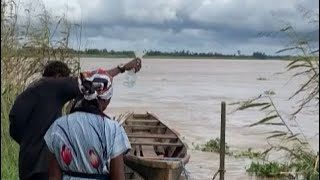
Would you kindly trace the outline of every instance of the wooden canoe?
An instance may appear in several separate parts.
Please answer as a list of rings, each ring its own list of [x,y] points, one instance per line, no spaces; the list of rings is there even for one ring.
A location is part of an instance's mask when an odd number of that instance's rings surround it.
[[[136,172],[132,170],[132,169],[127,166],[125,166],[125,180],[144,180],[144,178]]]
[[[167,126],[152,113],[140,114],[131,113],[119,123],[124,127],[130,141],[132,148],[130,152],[124,157],[125,164],[132,169],[140,174],[144,178],[147,180],[179,180],[182,173],[184,166],[189,162],[190,156],[187,152],[187,145],[182,141],[177,132]]]

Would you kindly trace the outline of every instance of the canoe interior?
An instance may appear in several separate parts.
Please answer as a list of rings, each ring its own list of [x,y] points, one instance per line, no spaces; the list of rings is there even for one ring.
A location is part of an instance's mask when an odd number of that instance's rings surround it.
[[[187,148],[185,144],[180,140],[178,133],[168,127],[162,122],[153,114],[149,113],[141,114],[129,114],[121,124],[122,124],[127,134],[131,144],[132,148],[129,154],[147,160],[171,161],[175,159],[177,160],[186,158],[187,154]]]

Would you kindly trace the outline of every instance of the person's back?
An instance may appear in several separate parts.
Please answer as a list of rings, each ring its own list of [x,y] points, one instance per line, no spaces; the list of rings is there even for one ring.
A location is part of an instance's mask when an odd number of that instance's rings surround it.
[[[47,157],[48,151],[45,147],[45,143],[43,137],[47,130],[54,121],[56,119],[62,115],[62,108],[65,103],[75,97],[78,91],[76,78],[75,80],[67,78],[65,80],[61,79],[43,78],[31,86],[18,96],[12,109],[9,114],[11,123],[10,126],[10,135],[20,144],[19,161],[19,175],[21,179],[27,179],[36,173],[47,172],[48,167],[47,164]],[[18,118],[20,121],[16,121]]]
[[[113,93],[112,80],[112,76],[104,71],[97,71],[80,74],[79,85],[82,95],[82,99],[77,102],[71,110],[71,114],[58,119],[49,129],[45,136],[47,146],[51,153],[49,155],[49,178],[56,179],[113,179],[124,180],[124,171],[123,154],[127,152],[131,147],[128,138],[125,133],[123,128],[116,122],[109,119],[103,112],[107,107],[110,102]],[[107,164],[110,159],[110,165]]]
[[[19,176],[21,180],[30,179],[47,179],[48,175],[47,172],[48,166],[47,162],[48,152],[43,137],[47,130],[54,121],[56,119],[62,115],[62,108],[65,103],[74,98],[80,93],[78,86],[77,78],[73,78],[69,77],[71,71],[66,64],[60,61],[51,61],[46,66],[43,73],[43,77],[37,81],[33,83],[23,92],[17,97],[9,114],[10,124],[9,131],[12,138],[20,145],[19,158]]]
[[[72,173],[95,174],[110,174],[110,167],[108,167],[108,160],[112,159],[124,153],[130,148],[130,144],[126,135],[123,129],[117,122],[95,114],[83,112],[76,112],[69,115],[61,117],[52,125],[45,136],[46,141],[50,152],[54,154],[57,161],[61,169],[65,174]],[[64,175],[62,179],[78,179],[75,177]]]
[[[10,124],[9,128],[10,136],[20,145],[19,158],[19,177],[21,180],[40,179],[44,180],[48,179],[48,158],[49,152],[43,138],[44,135],[47,130],[56,119],[62,115],[62,109],[64,104],[70,100],[80,96],[80,90],[78,84],[78,77],[69,77],[70,73],[70,70],[66,64],[60,61],[52,61],[46,65],[43,74],[43,78],[34,83],[18,96],[15,101],[9,114]],[[141,67],[141,59],[134,59],[126,64],[106,71],[113,77],[118,74],[134,68],[138,72]]]

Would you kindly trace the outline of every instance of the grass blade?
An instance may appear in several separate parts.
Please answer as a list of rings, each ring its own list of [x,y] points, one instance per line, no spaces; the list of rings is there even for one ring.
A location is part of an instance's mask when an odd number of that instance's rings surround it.
[[[286,48],[276,52],[276,54],[287,51],[292,51],[290,50],[299,49],[296,47],[292,47],[290,48]]]
[[[245,104],[238,109],[240,110],[244,110],[250,108],[259,107],[269,105],[269,103],[251,103],[249,104]]]
[[[271,108],[271,104],[267,103],[269,104],[265,106],[260,109],[261,111],[269,108],[270,106]]]
[[[273,116],[269,116],[263,119],[256,123],[250,125],[249,127],[252,127],[257,125],[262,124],[269,121],[274,119],[280,116],[276,115],[271,115]]]
[[[310,68],[312,67],[308,64],[296,64],[298,65],[293,65],[288,68],[288,70],[291,70],[299,68]]]
[[[291,140],[295,138],[302,133],[298,133],[293,135],[292,135],[288,137],[287,136],[287,140]]]
[[[267,149],[261,153],[263,155],[267,155],[272,149],[273,151],[273,147],[271,147]]]
[[[281,137],[287,135],[287,133],[285,132],[283,133],[276,134],[268,137],[266,138],[269,139],[273,139],[271,138]]]
[[[280,126],[284,126],[286,124],[282,123],[264,123],[264,125],[271,125]]]
[[[284,131],[272,131],[267,133],[271,134],[274,133],[272,134],[277,133],[284,133]]]

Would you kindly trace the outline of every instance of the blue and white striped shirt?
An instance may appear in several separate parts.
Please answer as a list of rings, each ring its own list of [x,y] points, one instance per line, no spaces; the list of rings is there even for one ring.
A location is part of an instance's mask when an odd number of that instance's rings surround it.
[[[109,164],[110,160],[128,151],[131,147],[127,136],[123,128],[117,122],[101,116],[94,114],[82,112],[76,112],[69,115],[64,116],[56,120],[52,126],[48,130],[44,137],[50,152],[52,152],[55,156],[61,169],[65,171],[70,171],[94,174],[105,174],[109,172]],[[63,180],[74,180],[78,178],[63,176]]]

